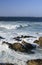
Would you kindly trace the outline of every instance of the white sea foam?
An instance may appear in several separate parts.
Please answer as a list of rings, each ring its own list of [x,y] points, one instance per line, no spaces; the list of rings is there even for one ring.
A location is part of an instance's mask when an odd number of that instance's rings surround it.
[[[38,48],[35,52],[37,53],[33,54],[29,54],[19,53],[11,50],[11,48],[10,50],[6,44],[4,45],[5,44],[1,45],[0,46],[0,62],[5,63],[5,62],[8,63],[15,63],[19,65],[26,65],[26,63],[28,60],[35,59],[42,59],[42,49],[41,52]]]
[[[17,36],[26,35],[30,36],[34,36],[36,38],[30,38],[32,37],[28,38],[24,39],[26,38],[23,38],[21,39],[29,43],[33,44],[35,44],[33,42],[35,41],[33,40],[38,40],[39,37],[42,36],[42,27],[38,28],[40,24],[40,26],[42,26],[42,22],[40,23],[41,22],[37,23],[39,22],[35,23],[37,22],[30,23],[32,22],[27,23],[29,22],[25,23],[27,22],[23,23],[23,22],[17,24],[17,21],[14,25],[14,22],[12,23],[13,22],[9,23],[10,24],[3,22],[3,23],[1,21],[0,24],[0,36],[4,37],[5,39],[0,40],[0,64],[1,62],[6,63],[4,62],[11,63],[15,63],[19,65],[26,65],[26,61],[33,59],[42,59],[42,49],[38,49],[34,50],[35,52],[35,54],[26,54],[19,52],[17,52],[8,48],[9,47],[5,44],[2,45],[2,41],[7,41],[11,43],[17,42],[13,39],[13,38]],[[37,45],[36,42],[35,45]],[[6,24],[2,24],[4,23],[5,23]],[[37,28],[37,26],[38,26],[38,27]]]
[[[6,25],[1,24],[0,27],[1,30],[2,28],[5,29],[15,29],[24,27],[29,26],[27,24],[21,25],[23,24],[14,25],[10,24]]]

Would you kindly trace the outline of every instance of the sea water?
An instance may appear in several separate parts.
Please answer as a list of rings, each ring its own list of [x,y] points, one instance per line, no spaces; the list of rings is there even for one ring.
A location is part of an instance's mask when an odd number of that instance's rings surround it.
[[[28,54],[14,51],[14,50],[9,49],[8,45],[4,44],[5,45],[2,45],[2,41],[6,41],[12,43],[16,42],[13,38],[17,36],[25,35],[30,36],[34,36],[34,38],[31,38],[21,39],[24,40],[32,44],[35,44],[32,42],[42,36],[42,22],[36,22],[22,21],[0,21],[0,36],[3,36],[1,37],[6,38],[1,40],[0,38],[0,63],[12,63],[20,65],[26,65],[26,63],[28,60],[35,59],[42,59],[42,49],[33,50],[35,51],[35,54]]]

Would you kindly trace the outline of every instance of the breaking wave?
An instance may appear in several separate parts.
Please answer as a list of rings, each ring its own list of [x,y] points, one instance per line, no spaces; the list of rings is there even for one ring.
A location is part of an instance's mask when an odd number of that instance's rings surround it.
[[[0,29],[16,29],[26,27],[29,25],[0,25]]]

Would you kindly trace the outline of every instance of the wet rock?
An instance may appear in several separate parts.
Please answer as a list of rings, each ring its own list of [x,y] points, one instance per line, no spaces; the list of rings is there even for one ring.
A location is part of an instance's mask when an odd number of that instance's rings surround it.
[[[0,63],[0,65],[14,65],[16,64],[8,63]]]
[[[36,45],[35,45],[28,43],[27,42],[23,40],[22,43],[24,46],[25,47],[27,48],[25,49],[30,49],[31,50],[36,48]]]
[[[22,35],[20,36],[15,37],[12,39],[15,39],[17,41],[21,41],[22,38],[32,38],[30,37],[34,38],[36,38],[32,36]]]
[[[4,43],[9,45],[9,48],[14,50],[17,51],[29,53],[31,53],[29,52],[34,53],[30,50],[35,49],[36,49],[36,46],[34,46],[31,44],[24,41],[23,40],[20,44],[19,42],[13,44],[3,41],[2,45],[3,43],[4,45]]]
[[[27,61],[27,65],[42,65],[42,59],[38,59],[34,60],[31,60]]]
[[[6,39],[4,38],[0,36],[0,39]]]
[[[22,43],[23,44],[27,44],[27,42],[23,40]]]
[[[41,48],[42,46],[42,37],[38,38],[40,39],[34,41],[34,43],[40,44],[39,45]]]
[[[33,53],[31,50],[35,48],[30,44],[25,44],[23,45],[19,43],[15,43],[11,45],[9,45],[9,48],[13,49],[13,50],[22,52],[29,53]]]
[[[22,35],[21,34],[21,38],[32,38],[30,37],[35,38],[33,36],[29,36],[25,35],[26,36]]]
[[[12,48],[12,44],[5,41],[3,41],[2,44],[6,44],[11,48]]]
[[[35,40],[34,43],[39,43],[39,40]]]
[[[12,45],[12,49],[14,49],[16,51],[25,52],[25,49],[23,45],[19,43],[15,43]]]
[[[39,40],[39,44],[42,48],[42,37],[40,37]]]
[[[12,39],[15,39],[17,41],[21,41],[20,37],[18,36]]]

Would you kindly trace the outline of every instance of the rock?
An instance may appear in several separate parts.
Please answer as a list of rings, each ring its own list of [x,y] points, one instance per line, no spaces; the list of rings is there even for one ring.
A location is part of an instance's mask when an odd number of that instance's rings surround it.
[[[21,38],[32,38],[30,37],[34,38],[36,37],[32,36],[24,35],[26,36],[22,35],[21,34]]]
[[[27,42],[23,40],[22,43],[23,44],[27,44]]]
[[[39,43],[39,40],[35,40],[34,43]]]
[[[8,63],[0,63],[0,65],[14,65],[16,64]]]
[[[39,45],[41,48],[42,46],[42,37],[38,38],[40,39],[34,41],[34,43],[40,44]]]
[[[39,40],[39,44],[42,48],[42,37],[40,37]]]
[[[32,51],[31,50],[36,48],[36,46],[34,46],[31,44],[24,41],[22,41],[20,45],[20,43],[14,43],[12,47],[13,47],[13,49],[18,50],[24,52]]]
[[[32,45],[28,44],[23,45],[19,43],[15,43],[11,45],[8,47],[16,51],[28,53],[35,53],[30,50],[34,49],[34,48]]]
[[[4,38],[0,36],[0,39],[6,39]]]
[[[25,49],[23,45],[19,43],[15,43],[12,45],[12,49],[14,49],[16,51],[25,52]]]
[[[23,45],[27,45],[29,49],[29,46],[31,46],[30,49],[32,46],[32,49],[37,47],[35,46],[37,45],[31,44],[23,40],[22,43]]]
[[[12,39],[15,39],[17,41],[21,41],[20,37],[18,36]]]
[[[42,59],[38,59],[34,60],[31,60],[27,61],[27,65],[42,65]]]
[[[3,41],[2,44],[6,44],[11,48],[12,48],[12,44],[5,41]]]
[[[3,43],[4,45],[4,43],[9,45],[9,48],[14,50],[17,51],[29,53],[27,52],[31,53],[29,52],[33,53],[32,52],[31,50],[36,48],[36,46],[34,46],[31,44],[24,41],[21,42],[23,43],[19,43],[19,42],[13,44],[3,41],[2,45]]]
[[[24,44],[23,41],[20,45],[20,43],[15,43],[9,46],[9,48],[14,49],[12,50],[23,52],[27,52],[25,53],[31,52],[31,50],[36,48],[36,45],[35,48],[32,44],[28,43],[27,44],[24,40]]]
[[[36,38],[32,36],[28,36],[24,35],[26,36],[22,35],[20,36],[15,37],[12,39],[15,39],[17,41],[21,41],[21,38],[32,38],[30,37],[34,38]]]

